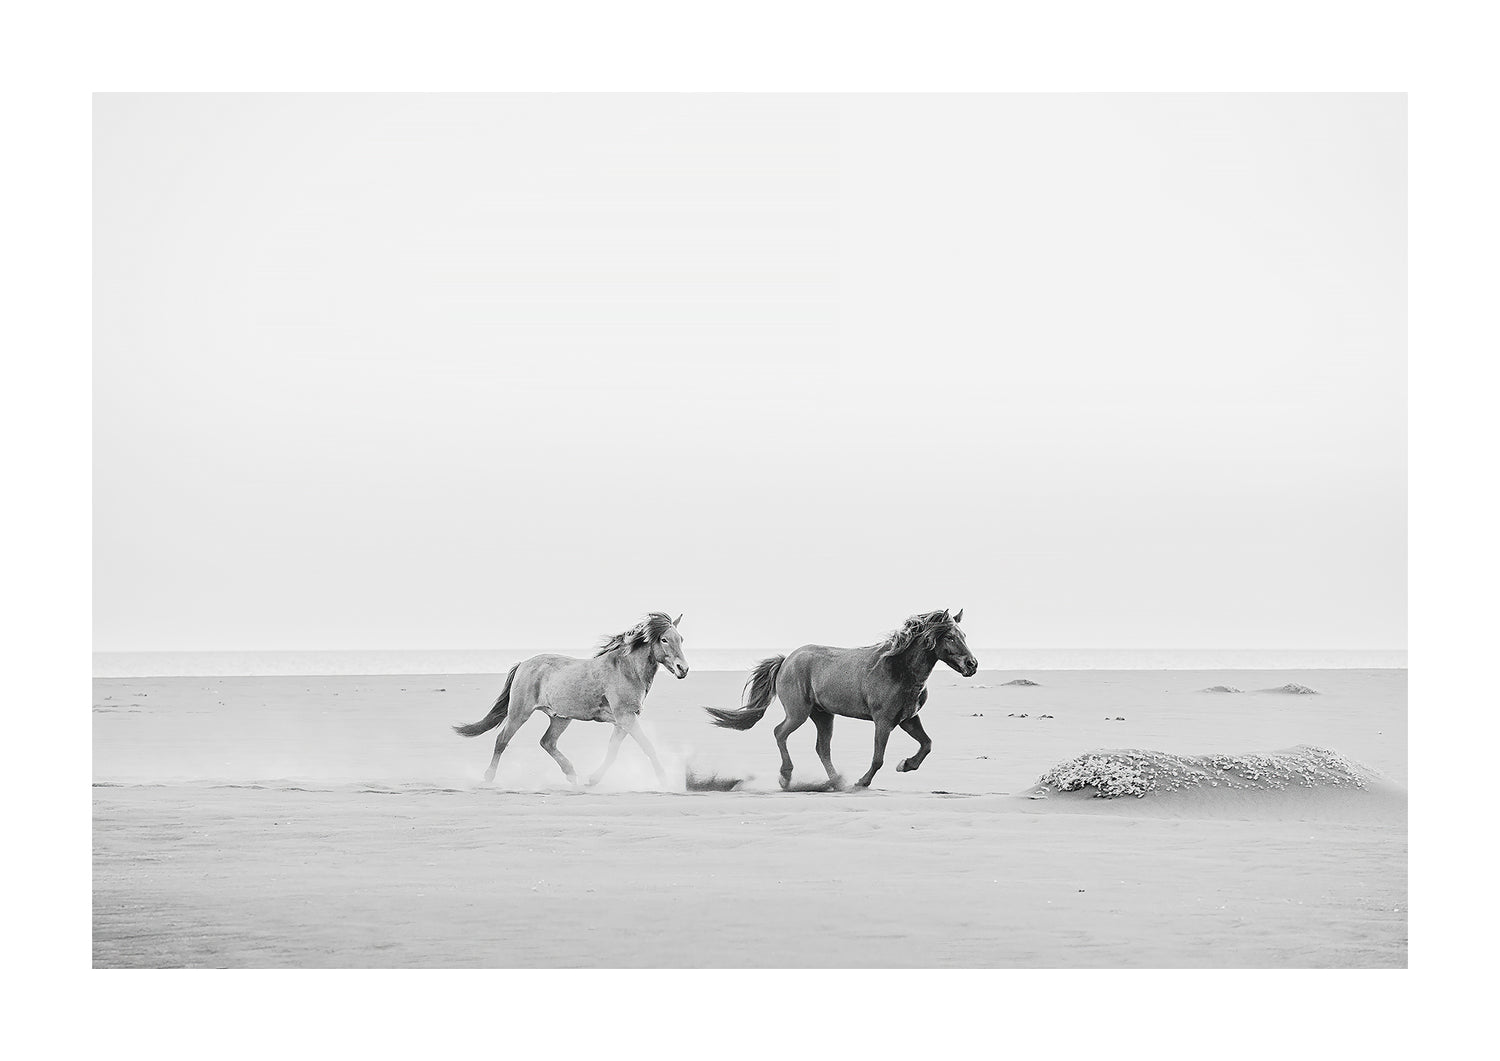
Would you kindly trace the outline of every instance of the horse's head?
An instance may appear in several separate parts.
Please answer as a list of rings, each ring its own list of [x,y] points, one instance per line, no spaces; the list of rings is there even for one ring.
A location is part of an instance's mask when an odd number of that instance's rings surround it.
[[[690,670],[682,650],[682,638],[677,628],[682,618],[681,613],[671,624],[661,631],[651,646],[651,657],[653,661],[671,670],[679,680],[685,678]]]
[[[978,662],[967,644],[963,634],[959,627],[964,611],[961,609],[935,632],[934,646],[939,659],[961,675],[967,677],[971,677],[978,671]]]

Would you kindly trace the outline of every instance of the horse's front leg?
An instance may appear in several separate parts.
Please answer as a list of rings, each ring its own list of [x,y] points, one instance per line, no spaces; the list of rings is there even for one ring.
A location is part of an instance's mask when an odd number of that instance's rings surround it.
[[[900,723],[900,727],[909,735],[919,743],[919,750],[915,755],[904,760],[897,766],[897,772],[905,772],[917,770],[930,752],[931,742],[920,721],[919,716],[914,715]]]
[[[617,756],[620,747],[628,733],[626,725],[617,721],[609,742],[603,762],[587,782],[588,787],[597,786],[612,766]]]
[[[867,788],[880,768],[883,766],[885,749],[894,726],[892,715],[884,712],[879,712],[874,715],[875,732],[872,762],[870,768],[855,784],[856,789]]]
[[[655,751],[640,721],[637,717],[632,723],[630,730],[630,734],[641,747],[648,759],[656,775],[660,787],[664,789],[668,786],[667,778]]]

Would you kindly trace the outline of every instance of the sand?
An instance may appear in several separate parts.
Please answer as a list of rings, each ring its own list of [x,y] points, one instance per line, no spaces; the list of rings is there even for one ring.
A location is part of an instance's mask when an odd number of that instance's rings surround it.
[[[685,769],[750,779],[734,792],[658,792],[642,757],[628,744],[603,792],[572,793],[537,742],[545,726],[534,718],[505,756],[496,786],[479,784],[491,741],[456,737],[446,726],[482,717],[500,685],[497,676],[96,679],[94,701],[94,962],[96,966],[1117,967],[1403,967],[1407,964],[1406,671],[1158,671],[935,674],[923,716],[935,748],[918,773],[893,770],[912,743],[898,732],[873,791],[858,793],[777,792],[773,711],[746,734],[708,727],[698,705],[734,703],[744,674],[693,672],[686,681],[658,680],[645,716],[679,786]],[[1046,769],[1094,749],[1138,748],[1184,755],[1259,753],[1301,744],[1330,749],[1368,769],[1373,783],[1357,790],[1177,792],[1108,800],[1082,794],[1026,799]],[[851,778],[867,766],[872,727],[841,719],[834,733],[834,759]],[[563,736],[563,749],[585,771],[602,756],[606,727],[577,723]],[[800,781],[820,779],[810,724],[791,738]],[[1318,689],[1319,696],[1205,693],[1214,684],[1264,691],[1291,683]],[[1019,676],[1041,685],[1003,685]]]

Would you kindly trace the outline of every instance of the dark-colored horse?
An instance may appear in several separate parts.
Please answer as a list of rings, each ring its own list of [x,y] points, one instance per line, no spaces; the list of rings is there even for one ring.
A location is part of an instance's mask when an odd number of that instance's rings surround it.
[[[834,716],[872,720],[875,725],[872,765],[854,787],[867,787],[883,764],[889,733],[898,726],[920,743],[918,752],[898,765],[898,772],[918,769],[932,746],[917,714],[928,698],[925,683],[939,660],[967,678],[977,673],[978,665],[959,628],[963,610],[952,616],[945,610],[912,616],[881,644],[851,649],[806,644],[786,656],[774,656],[759,662],[746,686],[747,698],[740,710],[707,709],[715,725],[746,731],[762,718],[774,698],[780,698],[787,717],[774,729],[782,760],[780,782],[783,789],[789,788],[793,766],[787,747],[787,738],[811,717],[817,731],[816,750],[834,789],[844,785],[831,760],[831,741]]]
[[[637,721],[657,670],[664,665],[680,679],[689,673],[678,628],[682,615],[673,620],[663,613],[651,613],[639,625],[606,639],[593,657],[587,660],[552,654],[537,655],[511,668],[500,694],[490,712],[477,723],[452,727],[461,735],[472,738],[503,724],[484,780],[493,781],[501,755],[515,734],[536,710],[549,715],[550,723],[540,743],[560,766],[569,782],[577,783],[574,767],[557,747],[557,741],[572,720],[607,722],[614,727],[604,761],[587,784],[596,785],[611,767],[626,735],[636,739],[664,788],[668,782],[653,747]]]

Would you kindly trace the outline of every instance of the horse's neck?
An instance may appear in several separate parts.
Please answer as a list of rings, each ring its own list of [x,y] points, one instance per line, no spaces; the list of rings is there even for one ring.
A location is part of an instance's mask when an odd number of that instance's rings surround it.
[[[936,652],[914,643],[903,652],[889,660],[897,679],[903,684],[918,687],[924,684],[935,667],[937,660]]]
[[[642,696],[649,691],[658,667],[652,656],[650,645],[644,648],[622,653],[620,660],[621,669],[642,685]]]

